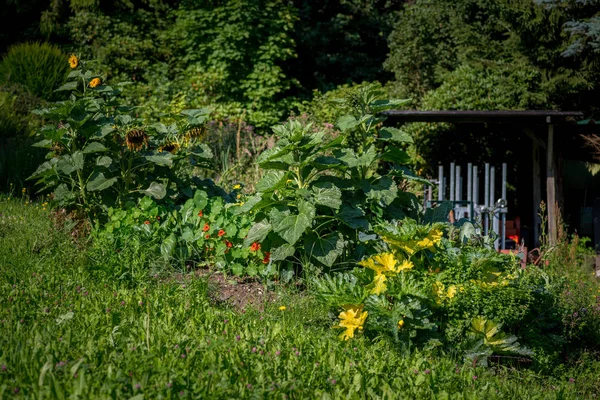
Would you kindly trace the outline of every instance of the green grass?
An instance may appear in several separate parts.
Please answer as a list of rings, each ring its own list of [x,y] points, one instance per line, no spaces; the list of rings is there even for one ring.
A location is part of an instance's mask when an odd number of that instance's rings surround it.
[[[498,366],[488,369],[471,367],[450,354],[415,352],[403,355],[389,340],[359,338],[349,342],[340,342],[332,326],[332,318],[307,295],[280,287],[278,301],[267,306],[263,312],[252,309],[241,312],[215,305],[210,299],[207,281],[197,278],[158,280],[150,278],[141,284],[131,285],[98,279],[84,249],[73,244],[69,235],[54,229],[46,211],[37,204],[25,205],[23,199],[0,199],[0,398],[72,399],[115,398],[277,398],[336,398],[351,399],[374,398],[432,398],[539,399],[594,398],[600,386],[600,363],[584,360],[577,366],[559,368],[553,376],[542,376],[530,371]],[[280,304],[288,308],[279,312]]]

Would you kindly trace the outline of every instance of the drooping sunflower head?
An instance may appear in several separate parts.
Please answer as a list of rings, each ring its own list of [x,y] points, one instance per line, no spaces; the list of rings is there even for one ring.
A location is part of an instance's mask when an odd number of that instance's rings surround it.
[[[94,88],[100,85],[101,83],[101,79],[97,77],[95,78],[94,78],[89,82],[89,86],[92,88]]]
[[[194,127],[186,131],[185,135],[186,139],[190,140],[195,139],[202,139],[205,135],[206,131],[204,127]]]
[[[78,66],[79,61],[78,57],[74,54],[71,54],[68,60],[68,61],[70,68],[74,69],[75,68]]]
[[[131,151],[140,151],[143,147],[148,145],[148,140],[149,138],[145,131],[138,129],[132,129],[126,134],[125,141],[127,148]]]
[[[168,152],[174,154],[179,150],[180,146],[178,143],[174,142],[168,142],[158,148],[159,152]]]

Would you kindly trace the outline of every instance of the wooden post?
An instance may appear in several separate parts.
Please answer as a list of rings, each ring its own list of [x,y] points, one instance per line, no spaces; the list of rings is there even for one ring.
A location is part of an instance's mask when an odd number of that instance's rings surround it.
[[[556,191],[554,153],[554,125],[550,123],[548,127],[547,154],[547,158],[546,162],[547,166],[546,182],[547,192],[548,227],[549,242],[551,246],[555,245],[557,239],[556,212],[555,208],[556,204]]]
[[[540,148],[539,144],[536,140],[532,140],[532,162],[533,182],[532,181],[533,192],[533,249],[539,246],[540,231],[541,219],[539,215],[539,209],[542,198],[541,195],[540,163]]]

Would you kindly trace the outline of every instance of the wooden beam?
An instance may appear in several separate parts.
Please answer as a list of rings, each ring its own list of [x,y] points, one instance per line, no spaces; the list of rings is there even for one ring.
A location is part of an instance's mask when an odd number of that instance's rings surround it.
[[[541,219],[539,215],[539,209],[542,199],[541,195],[540,162],[540,147],[539,139],[532,134],[532,165],[533,179],[532,183],[533,193],[533,243],[532,247],[535,248],[539,246]]]
[[[557,237],[556,205],[556,187],[554,153],[554,125],[550,123],[548,126],[548,138],[547,142],[546,175],[547,200],[548,220],[548,226],[549,244],[552,246],[556,244]]]

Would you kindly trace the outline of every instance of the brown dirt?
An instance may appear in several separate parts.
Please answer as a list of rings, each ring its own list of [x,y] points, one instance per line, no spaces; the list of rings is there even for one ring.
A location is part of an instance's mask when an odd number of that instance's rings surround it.
[[[218,304],[225,304],[231,306],[238,311],[244,311],[251,308],[263,311],[266,304],[275,302],[278,297],[276,293],[267,289],[264,284],[249,278],[240,278],[233,276],[226,276],[219,272],[214,272],[207,269],[198,269],[193,274],[179,275],[175,275],[167,280],[185,280],[191,278],[206,278],[208,281],[208,293],[211,300]]]

